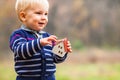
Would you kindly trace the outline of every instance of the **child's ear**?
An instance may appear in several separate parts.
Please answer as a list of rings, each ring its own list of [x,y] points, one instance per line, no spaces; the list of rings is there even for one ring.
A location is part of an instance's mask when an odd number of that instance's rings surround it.
[[[25,12],[21,11],[23,12],[20,12],[19,16],[21,21],[23,22],[27,19],[26,18]]]

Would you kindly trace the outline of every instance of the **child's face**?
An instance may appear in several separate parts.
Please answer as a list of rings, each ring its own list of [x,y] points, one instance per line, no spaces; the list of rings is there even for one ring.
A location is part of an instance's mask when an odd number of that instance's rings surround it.
[[[24,17],[23,20],[22,20],[25,25],[29,28],[36,31],[40,31],[41,30],[47,25],[48,21],[48,11],[49,7],[45,5],[39,5],[41,6],[36,6],[33,8],[28,9],[25,13],[22,13],[25,15],[21,15]]]

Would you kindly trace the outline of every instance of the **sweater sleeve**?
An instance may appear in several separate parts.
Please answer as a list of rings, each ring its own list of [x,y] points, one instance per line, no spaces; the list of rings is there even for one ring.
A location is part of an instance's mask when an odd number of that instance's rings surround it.
[[[10,40],[10,46],[11,50],[15,53],[15,57],[19,57],[23,59],[26,59],[33,56],[33,54],[34,54],[41,50],[40,39],[41,38],[30,40],[32,41],[27,41],[27,39],[23,36],[21,34],[15,33],[11,35]]]

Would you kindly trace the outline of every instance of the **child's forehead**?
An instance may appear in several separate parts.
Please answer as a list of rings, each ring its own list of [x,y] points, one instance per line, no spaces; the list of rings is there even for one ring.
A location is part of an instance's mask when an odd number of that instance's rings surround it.
[[[26,10],[24,11],[31,9],[36,9],[37,8],[47,10],[49,9],[49,4],[47,0],[34,0],[32,1],[28,1],[26,2],[24,7],[23,10]]]
[[[35,2],[31,4],[29,4],[29,7],[34,8],[38,7],[39,8],[43,8],[48,9],[49,8],[49,4],[46,2]]]

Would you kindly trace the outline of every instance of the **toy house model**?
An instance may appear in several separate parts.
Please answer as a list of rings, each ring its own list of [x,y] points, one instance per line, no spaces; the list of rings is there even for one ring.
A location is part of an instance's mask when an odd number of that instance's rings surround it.
[[[68,52],[67,49],[67,44],[66,46],[67,42],[67,39],[64,39],[64,40],[60,42],[54,46],[52,52],[57,55],[61,57],[62,57]]]

